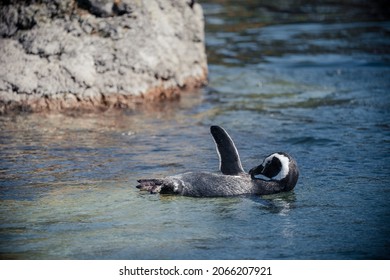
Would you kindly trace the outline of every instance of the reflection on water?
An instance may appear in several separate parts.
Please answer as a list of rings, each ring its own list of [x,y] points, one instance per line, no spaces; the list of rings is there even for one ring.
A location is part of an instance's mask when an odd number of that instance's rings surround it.
[[[216,1],[202,1],[206,20],[206,36],[210,75],[208,88],[184,95],[181,100],[171,103],[146,105],[134,111],[112,111],[97,115],[30,115],[0,116],[0,257],[6,259],[354,259],[389,258],[389,235],[390,205],[386,198],[389,193],[390,127],[389,68],[390,38],[389,8],[380,1],[311,2],[307,1]],[[186,171],[218,171],[218,158],[208,128],[211,124],[220,124],[229,131],[236,143],[245,170],[249,170],[271,152],[284,150],[294,155],[300,167],[301,175],[296,189],[290,193],[259,197],[195,198],[151,195],[139,192],[135,187],[137,178],[174,174]]]

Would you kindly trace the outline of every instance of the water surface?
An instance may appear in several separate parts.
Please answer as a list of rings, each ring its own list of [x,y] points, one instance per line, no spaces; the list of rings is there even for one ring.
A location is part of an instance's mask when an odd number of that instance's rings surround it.
[[[0,257],[7,259],[368,259],[389,258],[390,237],[390,166],[390,23],[387,9],[380,3],[348,2],[315,5],[300,1],[246,1],[202,1],[206,22],[206,37],[210,74],[208,87],[187,94],[178,102],[156,106],[153,110],[121,111],[82,116],[40,115],[1,116],[0,123]],[[245,171],[256,165],[267,155],[276,151],[287,151],[297,159],[302,174],[294,191],[270,196],[249,196],[218,198],[197,198],[151,195],[139,192],[135,187],[137,178],[168,175],[194,170],[218,171],[218,158],[208,129],[214,123],[226,128],[236,142]]]

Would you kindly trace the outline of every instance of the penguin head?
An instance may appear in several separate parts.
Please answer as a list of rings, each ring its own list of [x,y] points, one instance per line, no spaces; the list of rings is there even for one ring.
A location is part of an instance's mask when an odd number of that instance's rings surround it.
[[[297,181],[298,177],[298,170],[297,165],[295,161],[291,156],[286,153],[281,152],[277,152],[270,155],[265,158],[261,165],[258,166],[251,169],[249,173],[253,179],[257,175],[262,175],[276,181],[286,181],[287,185],[294,187]]]

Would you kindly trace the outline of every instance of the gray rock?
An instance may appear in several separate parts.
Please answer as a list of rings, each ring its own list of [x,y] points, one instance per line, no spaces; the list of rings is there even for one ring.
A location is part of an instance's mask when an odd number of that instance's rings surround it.
[[[202,10],[200,5],[187,0],[142,0],[138,1],[126,0],[44,0],[10,1],[0,3],[0,93],[0,113],[16,110],[31,111],[41,111],[79,109],[105,109],[113,107],[126,107],[143,100],[153,100],[163,98],[176,98],[179,89],[204,85],[207,80],[207,63],[204,42],[204,26]]]

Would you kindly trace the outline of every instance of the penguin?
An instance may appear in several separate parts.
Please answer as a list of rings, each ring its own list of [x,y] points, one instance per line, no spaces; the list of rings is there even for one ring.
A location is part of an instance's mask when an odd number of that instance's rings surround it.
[[[204,172],[188,172],[163,178],[151,179],[139,179],[136,187],[143,191],[147,191],[151,193],[169,194],[196,197],[218,197],[242,195],[266,195],[290,191],[294,188],[298,180],[299,173],[296,161],[289,155],[283,152],[279,152],[271,154],[264,159],[261,164],[253,168],[247,173],[243,169],[238,151],[232,139],[226,131],[222,127],[214,125],[210,127],[210,131],[216,145],[216,149],[219,157],[219,167],[220,173]],[[262,177],[255,177],[260,174]]]

